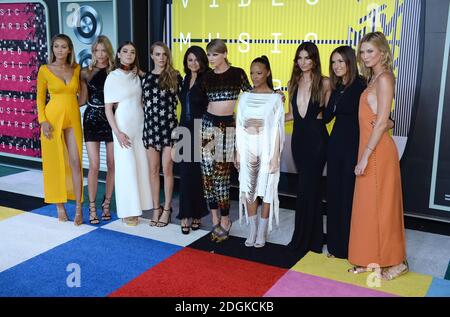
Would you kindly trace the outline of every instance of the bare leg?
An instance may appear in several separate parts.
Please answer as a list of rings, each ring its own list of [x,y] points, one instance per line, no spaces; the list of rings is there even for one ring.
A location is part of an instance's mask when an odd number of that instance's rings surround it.
[[[264,203],[263,201],[263,205],[261,214],[261,218],[267,219],[268,217],[269,219],[270,208],[270,204],[268,203]]]
[[[67,214],[63,203],[57,203],[56,205],[58,216],[58,220],[61,222],[67,222],[68,220]]]
[[[172,147],[164,147],[162,151],[162,160],[164,179],[164,187],[165,199],[163,211],[158,222],[157,226],[162,227],[167,226],[171,219],[171,214],[172,210],[171,207],[173,191],[174,180],[173,173],[173,166],[172,155],[171,150],[172,152]]]
[[[156,151],[155,149],[150,147],[146,152],[149,163],[149,168],[151,188],[152,198],[154,209],[152,219],[152,225],[156,225],[159,219],[161,212],[160,207],[159,209],[160,203],[160,152]]]
[[[115,173],[114,152],[114,144],[113,142],[110,142],[106,143],[107,165],[106,186],[105,192],[106,198],[107,198],[111,199],[114,188]]]
[[[173,163],[171,153],[173,147],[165,147],[162,152],[162,160],[164,179],[164,188],[165,198],[164,209],[169,210],[171,207],[173,192],[174,183],[173,168]]]
[[[100,161],[99,150],[100,146],[100,142],[86,142],[86,145],[89,161],[88,184],[89,202],[95,202],[97,193],[98,183],[98,177]]]
[[[76,212],[74,222],[75,225],[81,225],[83,221],[82,214],[81,202],[83,184],[82,181],[81,167],[81,163],[79,157],[78,144],[77,146],[75,135],[73,128],[68,129],[64,130],[65,139],[69,156],[69,164],[71,169],[73,186],[75,196],[76,200]]]

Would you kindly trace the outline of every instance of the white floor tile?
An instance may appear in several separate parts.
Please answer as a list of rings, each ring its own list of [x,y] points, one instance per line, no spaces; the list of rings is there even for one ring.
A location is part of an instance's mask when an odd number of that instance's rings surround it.
[[[1,235],[0,244],[0,272],[12,267],[68,241],[90,232],[96,228],[86,225],[74,226],[73,222],[69,222],[61,223],[55,218],[35,214],[27,212],[7,219],[0,222],[0,231]]]
[[[44,194],[43,181],[42,171],[36,170],[32,170],[24,172],[18,173],[2,177],[0,177],[0,190],[31,196],[35,197],[44,198]],[[87,185],[87,178],[84,178],[84,185]]]
[[[182,234],[181,231],[180,226],[175,224],[170,224],[165,227],[159,228],[155,226],[153,227],[149,226],[149,219],[139,218],[139,226],[132,227],[125,225],[120,219],[101,227],[101,228],[141,237],[151,239],[184,247],[192,243],[207,234],[209,231],[201,230],[192,231],[187,235]]]

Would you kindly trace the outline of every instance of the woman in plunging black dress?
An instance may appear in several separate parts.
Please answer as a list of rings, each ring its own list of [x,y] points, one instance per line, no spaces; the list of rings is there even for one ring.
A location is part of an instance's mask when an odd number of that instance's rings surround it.
[[[181,220],[181,230],[183,234],[188,234],[190,229],[195,230],[199,229],[201,222],[201,218],[205,216],[209,213],[204,195],[203,184],[200,162],[201,156],[201,120],[206,110],[208,103],[208,97],[201,87],[201,83],[202,77],[206,71],[210,70],[206,53],[200,46],[191,46],[186,52],[184,57],[183,64],[186,75],[183,82],[180,98],[182,109],[181,108],[180,126],[189,129],[190,135],[184,135],[183,138],[187,138],[191,141],[181,140],[184,148],[180,152],[183,158],[180,163],[179,167],[180,179],[180,190],[179,213],[177,218]],[[190,155],[189,159],[182,155],[184,151],[188,151]],[[184,147],[190,146],[189,150]],[[189,219],[192,219],[190,226]]]
[[[286,116],[286,120],[294,120],[294,125],[291,144],[293,157],[299,177],[297,193],[295,228],[289,247],[295,250],[296,255],[302,257],[310,251],[321,253],[323,245],[323,224],[321,206],[321,179],[326,157],[326,149],[328,134],[323,120],[322,113],[331,93],[329,79],[322,76],[320,58],[316,45],[310,42],[305,42],[299,46],[295,54],[293,70],[289,84],[290,107],[289,112]]]

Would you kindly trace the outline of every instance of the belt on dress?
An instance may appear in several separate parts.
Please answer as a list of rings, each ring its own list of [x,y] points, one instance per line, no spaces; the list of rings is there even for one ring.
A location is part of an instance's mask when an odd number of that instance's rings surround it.
[[[93,105],[88,102],[87,101],[87,105],[88,107],[99,108],[105,108],[105,105]]]

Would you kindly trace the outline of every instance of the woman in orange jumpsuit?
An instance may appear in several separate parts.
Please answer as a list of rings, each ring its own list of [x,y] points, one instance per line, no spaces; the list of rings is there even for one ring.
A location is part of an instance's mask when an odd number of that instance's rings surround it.
[[[41,141],[45,203],[56,203],[59,221],[68,221],[64,204],[69,199],[76,201],[76,211],[74,221],[74,225],[81,225],[83,221],[82,210],[83,193],[82,164],[82,136],[81,119],[78,101],[80,66],[75,63],[73,44],[69,37],[61,33],[53,37],[51,44],[50,63],[39,68],[37,83],[37,96],[38,120],[41,127]],[[46,104],[47,91],[51,97]]]

